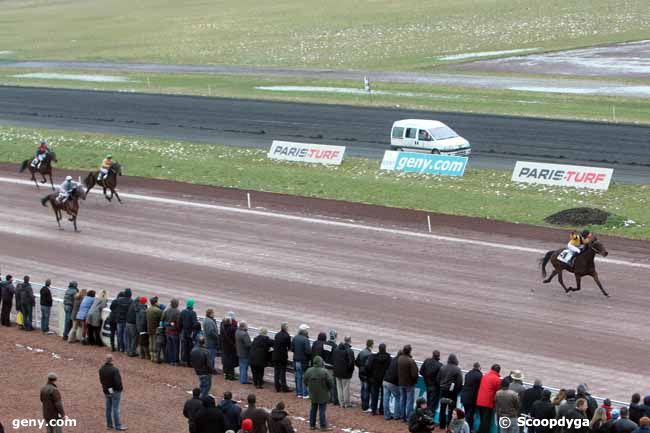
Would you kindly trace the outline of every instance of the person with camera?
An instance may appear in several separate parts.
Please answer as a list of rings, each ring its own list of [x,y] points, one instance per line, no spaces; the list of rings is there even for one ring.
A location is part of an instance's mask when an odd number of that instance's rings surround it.
[[[409,433],[431,433],[435,427],[433,417],[431,413],[428,409],[427,400],[421,397],[417,399],[415,411],[410,416],[408,420]]]

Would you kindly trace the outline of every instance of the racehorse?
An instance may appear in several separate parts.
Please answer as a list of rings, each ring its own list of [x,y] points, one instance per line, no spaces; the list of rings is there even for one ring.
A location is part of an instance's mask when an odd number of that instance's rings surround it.
[[[573,267],[559,260],[558,257],[565,249],[561,249],[547,252],[541,262],[542,277],[544,278],[543,283],[549,283],[557,274],[559,283],[564,289],[567,294],[573,291],[577,291],[581,290],[581,278],[587,275],[592,277],[604,296],[610,297],[608,293],[604,288],[600,281],[595,268],[595,258],[596,254],[606,257],[608,253],[603,244],[595,237],[585,246],[586,250],[579,254],[575,258]],[[563,271],[574,273],[576,281],[576,288],[566,287],[563,281]],[[550,261],[554,269],[550,276],[547,279],[546,264]]]
[[[62,228],[60,222],[62,218],[62,211],[65,211],[70,217],[69,219],[73,224],[75,232],[78,232],[76,221],[79,210],[79,198],[85,200],[87,193],[81,185],[72,191],[69,198],[63,204],[57,200],[58,192],[52,193],[41,199],[41,204],[46,207],[48,200],[53,210],[59,227]]]
[[[86,176],[84,183],[87,193],[97,184],[103,187],[103,194],[110,203],[114,195],[121,204],[122,202],[116,190],[117,182],[117,176],[122,176],[122,171],[121,166],[118,162],[114,162],[108,173],[104,179],[100,181],[97,181],[99,171],[91,172]],[[110,190],[110,197],[107,193],[107,189]]]
[[[41,163],[39,169],[35,168],[32,164],[33,159],[29,159],[22,162],[19,172],[21,173],[27,169],[29,169],[31,175],[31,179],[36,183],[37,189],[40,189],[39,185],[34,175],[38,172],[43,178],[41,183],[45,184],[47,180],[45,176],[48,175],[49,177],[52,189],[53,190],[55,189],[53,183],[52,172],[53,174],[52,162],[58,162],[55,152],[49,151],[46,155],[45,159]]]

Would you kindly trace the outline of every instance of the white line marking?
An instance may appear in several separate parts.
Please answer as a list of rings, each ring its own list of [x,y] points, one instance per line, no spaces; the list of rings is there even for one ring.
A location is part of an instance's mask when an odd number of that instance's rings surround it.
[[[148,196],[130,193],[120,193],[121,197],[150,202],[177,205],[216,210],[227,212],[254,215],[294,221],[371,231],[418,238],[430,239],[447,242],[465,244],[506,250],[539,254],[545,254],[546,250],[513,245],[439,235],[415,232],[406,230],[370,226],[345,222],[277,213],[272,212],[196,202],[167,198]],[[599,259],[600,262],[646,269],[650,269],[650,264],[638,263],[612,259]],[[17,179],[0,177],[0,182],[20,185],[33,186],[33,182]],[[99,190],[92,190],[91,193],[102,194]]]

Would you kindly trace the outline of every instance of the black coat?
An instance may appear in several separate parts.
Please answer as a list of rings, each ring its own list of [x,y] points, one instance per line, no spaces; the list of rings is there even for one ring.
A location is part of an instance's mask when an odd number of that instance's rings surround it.
[[[215,406],[203,407],[198,413],[195,420],[196,432],[199,433],[225,433],[224,417],[220,408]]]
[[[50,306],[50,308],[53,304],[52,295],[50,290],[48,286],[43,286],[40,290],[40,305],[43,306]]]
[[[461,393],[461,400],[464,406],[469,406],[476,405],[477,397],[480,384],[482,378],[482,374],[480,370],[476,369],[473,369],[466,373],[463,387]]]
[[[323,350],[323,355],[322,357],[325,364],[331,366],[332,364],[332,356],[334,351],[337,347],[336,341],[332,340],[328,340],[328,341],[324,343]]]
[[[99,369],[99,374],[100,380],[104,394],[109,394],[109,388],[112,388],[114,392],[119,392],[123,391],[123,387],[121,377],[119,370],[112,364],[106,363]]]
[[[534,403],[542,398],[543,386],[534,386],[527,389],[522,393],[521,398],[521,414],[529,414],[533,404]]]
[[[332,357],[333,373],[335,378],[344,379],[351,379],[353,375],[355,362],[354,353],[349,345],[342,343],[334,350]]]
[[[196,345],[191,351],[190,354],[190,364],[195,371],[197,375],[208,375],[212,374],[213,370],[210,363],[209,354],[205,346]]]
[[[180,327],[183,337],[187,338],[191,338],[193,334],[195,327],[198,322],[197,315],[193,309],[188,307],[181,312],[179,321],[180,323]]]
[[[530,416],[534,419],[552,419],[556,418],[556,408],[554,404],[549,400],[541,400],[541,399],[534,402],[531,406],[530,412]],[[549,427],[537,426],[539,427],[529,427],[529,433],[552,433],[553,430]]]
[[[240,428],[241,422],[241,414],[242,410],[241,407],[231,400],[225,400],[225,399],[220,402],[219,406],[221,409],[225,419],[225,424],[226,430],[232,430],[236,431]]]
[[[397,361],[398,357],[391,358],[391,360],[388,368],[384,376],[383,380],[389,383],[394,385],[398,385],[399,383],[398,363]]]
[[[368,377],[368,381],[373,384],[381,385],[385,374],[391,362],[391,358],[390,354],[385,352],[373,354],[369,357],[366,365],[366,369]]]
[[[288,352],[291,347],[291,338],[289,334],[285,331],[282,330],[275,335],[272,356],[272,362],[279,364],[286,364],[288,361]]]
[[[112,302],[116,303],[116,311],[115,309],[116,317],[116,323],[127,323],[127,314],[131,305],[132,301],[130,293],[128,295],[124,294],[120,298],[120,296]],[[133,317],[133,323],[135,323],[135,317]]]
[[[447,363],[439,370],[437,379],[440,385],[440,391],[450,391],[453,383],[453,392],[458,393],[462,386],[462,373],[459,367],[457,358],[452,354],[450,354]]]
[[[439,385],[437,378],[438,373],[443,364],[440,361],[433,358],[427,358],[423,363],[420,368],[419,373],[423,378],[428,389],[437,389]]]
[[[192,398],[187,400],[185,404],[183,409],[183,413],[184,417],[188,419],[188,423],[191,427],[195,425],[195,421],[198,414],[203,408],[202,400],[199,398]]]
[[[271,359],[271,354],[270,349],[273,347],[274,343],[268,336],[262,335],[257,335],[254,339],[251,345],[249,356],[249,361],[251,366],[256,367],[266,367],[269,363]]]
[[[136,325],[137,323],[137,314],[138,304],[139,304],[137,300],[133,300],[130,304],[127,310],[126,319],[126,323]]]
[[[319,355],[322,359],[324,355],[324,346],[326,342],[327,341],[320,340],[316,340],[313,344],[311,350],[311,354],[312,358],[313,358]]]

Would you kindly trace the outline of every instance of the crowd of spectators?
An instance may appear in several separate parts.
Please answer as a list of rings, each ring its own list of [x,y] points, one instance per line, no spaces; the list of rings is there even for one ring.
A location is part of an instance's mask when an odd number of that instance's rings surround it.
[[[119,410],[121,387],[119,372],[113,365],[113,351],[152,362],[194,368],[198,385],[182,410],[191,433],[255,432],[290,433],[294,431],[283,399],[278,402],[270,413],[256,406],[256,394],[248,395],[246,410],[242,409],[227,390],[218,404],[212,392],[212,375],[223,374],[225,379],[264,389],[266,368],[273,368],[273,387],[277,393],[295,393],[296,398],[310,400],[309,424],[311,429],[331,430],[327,417],[327,405],[332,404],[344,409],[358,407],[351,397],[351,382],[356,370],[360,384],[360,409],[372,415],[407,423],[395,430],[425,433],[436,429],[452,433],[490,433],[497,418],[500,433],[519,433],[523,431],[516,421],[523,416],[536,420],[589,420],[567,426],[551,427],[544,423],[527,428],[532,433],[650,433],[650,396],[633,395],[629,405],[615,409],[607,399],[600,406],[583,383],[572,389],[562,389],[554,395],[536,379],[532,387],[525,387],[522,371],[512,371],[502,378],[500,365],[495,364],[484,374],[478,361],[463,376],[457,354],[449,353],[444,364],[437,349],[419,367],[413,358],[411,345],[405,345],[393,357],[383,342],[375,352],[374,340],[367,340],[363,350],[354,355],[351,336],[345,336],[340,343],[335,329],[319,333],[314,342],[309,337],[310,326],[302,323],[293,337],[288,333],[288,323],[282,323],[272,339],[264,327],[252,339],[246,321],[238,320],[234,312],[228,312],[218,324],[213,309],[208,309],[201,322],[194,309],[194,299],[187,299],[182,310],[178,299],[172,297],[168,305],[160,304],[158,297],[134,297],[131,289],[123,289],[110,304],[108,292],[80,289],[73,280],[63,295],[64,322],[62,339],[67,342],[101,346],[102,311],[108,307],[107,327],[110,331],[110,353],[100,371],[102,388],[106,397],[106,418],[108,428],[127,429],[120,422]],[[8,274],[1,283],[1,324],[8,327],[14,295],[16,311],[22,315],[21,328],[30,332],[35,298],[28,275],[16,287]],[[41,395],[45,418],[65,416],[54,388],[56,375],[52,373]],[[53,305],[49,279],[40,292],[42,332],[49,333],[49,313]],[[424,381],[426,398],[414,398],[420,375]],[[294,389],[287,385],[287,368],[291,364],[294,375]],[[293,354],[289,365],[289,351]]]

